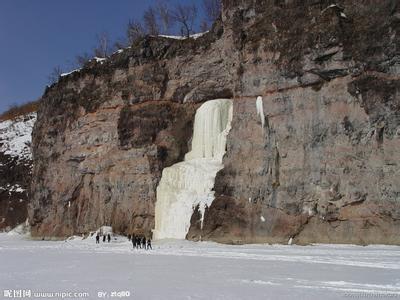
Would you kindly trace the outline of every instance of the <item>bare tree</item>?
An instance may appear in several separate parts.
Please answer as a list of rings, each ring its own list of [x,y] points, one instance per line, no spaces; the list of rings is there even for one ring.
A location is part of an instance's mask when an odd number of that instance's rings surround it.
[[[140,22],[135,20],[130,20],[128,23],[127,27],[127,31],[126,33],[129,44],[133,44],[137,39],[142,38],[145,34],[145,30]]]
[[[153,7],[149,7],[144,13],[143,18],[144,25],[146,30],[148,34],[156,36],[159,34],[159,27],[157,22],[157,18],[155,9]]]
[[[173,21],[171,15],[171,11],[170,7],[167,3],[166,1],[158,0],[155,7],[158,19],[160,20],[162,28],[163,33],[168,34],[173,24]]]
[[[129,43],[127,39],[128,38],[120,38],[113,43],[113,48],[112,46],[113,51],[115,51],[125,48],[129,45]]]
[[[205,32],[209,30],[209,26],[210,27],[208,22],[205,20],[203,20],[200,25],[200,30],[201,32]]]
[[[75,66],[82,67],[91,59],[91,55],[86,52],[81,55],[77,55],[75,58]]]
[[[60,77],[63,72],[60,66],[56,66],[56,68],[55,66],[50,74],[49,73],[48,79],[48,83],[51,85],[57,83]]]
[[[221,0],[203,0],[203,7],[207,18],[209,22],[213,23],[214,21],[218,19],[221,13]]]
[[[94,55],[97,57],[105,58],[111,54],[112,49],[110,39],[107,33],[105,32],[104,32],[96,36],[97,41],[97,45],[94,49]]]
[[[190,5],[187,5],[177,4],[174,9],[171,13],[171,18],[181,26],[181,32],[183,36],[190,37],[190,35],[193,31],[194,22],[195,22],[197,15],[197,8],[194,4]]]

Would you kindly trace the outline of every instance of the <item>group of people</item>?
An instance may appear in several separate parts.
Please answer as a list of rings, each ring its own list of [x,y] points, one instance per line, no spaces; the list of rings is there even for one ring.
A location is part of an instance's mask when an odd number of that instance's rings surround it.
[[[128,235],[128,238],[132,243],[134,249],[143,249],[147,250],[151,249],[152,250],[151,240],[149,237],[147,240],[145,236],[142,236]]]
[[[106,238],[109,244],[111,241],[111,236],[109,232],[106,236],[106,234],[101,235],[103,236],[102,238],[103,242],[106,242]],[[96,244],[99,244],[100,242],[100,233],[97,233],[96,238]]]
[[[147,240],[145,236],[128,235],[128,240],[131,241],[134,249],[143,249],[147,250],[152,249],[151,239],[149,237]],[[99,231],[96,235],[96,244],[100,243],[101,236],[104,243],[107,241],[109,244],[111,241],[111,235],[110,233],[106,234],[100,234]]]

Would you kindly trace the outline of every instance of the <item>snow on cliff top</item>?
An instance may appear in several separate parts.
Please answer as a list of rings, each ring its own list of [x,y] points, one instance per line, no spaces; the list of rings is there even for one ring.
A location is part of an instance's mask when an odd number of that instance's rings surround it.
[[[186,36],[182,36],[166,35],[159,35],[157,36],[166,38],[182,40],[187,39],[187,37]],[[198,39],[199,38],[209,32],[207,31],[205,32],[199,33],[190,35],[190,38],[194,39]]]
[[[69,72],[63,73],[59,76],[61,77],[64,77],[74,73],[79,72],[82,70],[80,69],[76,69]]]
[[[60,74],[60,77],[65,77],[70,75],[74,73],[80,72],[83,69],[81,68],[77,68],[79,69],[75,69],[71,71]],[[108,58],[96,57],[96,56],[89,60],[92,61],[96,61],[94,62],[99,63],[103,64],[107,59]],[[118,53],[120,53],[119,51]]]
[[[34,124],[36,120],[36,113],[31,113],[24,116],[21,116],[11,120],[0,122],[0,152],[4,152],[4,153],[13,157],[18,157],[19,160],[26,159],[31,159],[31,147],[30,149],[32,131]]]

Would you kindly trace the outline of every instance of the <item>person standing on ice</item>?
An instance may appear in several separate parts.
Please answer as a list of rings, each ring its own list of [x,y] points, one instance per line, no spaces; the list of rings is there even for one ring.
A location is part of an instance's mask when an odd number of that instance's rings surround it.
[[[100,240],[100,236],[98,232],[96,236],[96,244],[99,244]]]
[[[132,237],[132,242],[133,248],[135,248],[136,250],[137,246],[137,242],[135,234],[133,234]]]
[[[111,237],[110,233],[108,233],[107,238],[108,243],[110,243],[111,239]]]
[[[143,235],[141,242],[142,248],[145,249],[146,249],[146,239]]]
[[[151,239],[149,239],[151,238],[147,239],[147,250],[151,249],[152,251]]]
[[[106,235],[104,233],[103,238],[103,243],[106,242]]]

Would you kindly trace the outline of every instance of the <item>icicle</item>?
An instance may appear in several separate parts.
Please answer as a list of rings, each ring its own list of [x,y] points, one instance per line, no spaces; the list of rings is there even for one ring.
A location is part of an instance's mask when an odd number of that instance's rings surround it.
[[[261,120],[262,128],[264,128],[265,122],[265,118],[263,106],[263,100],[261,96],[259,96],[258,98],[257,96],[256,104],[257,114],[260,118]]]

